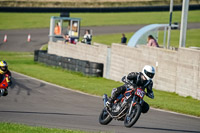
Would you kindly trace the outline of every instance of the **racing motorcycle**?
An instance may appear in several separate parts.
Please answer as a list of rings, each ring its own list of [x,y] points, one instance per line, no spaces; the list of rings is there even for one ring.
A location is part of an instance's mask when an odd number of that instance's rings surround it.
[[[134,85],[130,82],[123,81],[127,86],[126,92],[125,93],[118,96],[111,107],[106,106],[106,102],[108,101],[108,98],[106,94],[103,95],[104,107],[100,114],[99,119],[99,123],[103,125],[105,125],[109,124],[112,120],[113,119],[121,121],[125,121],[124,122],[125,127],[131,127],[136,123],[140,116],[142,111],[142,106],[144,101],[143,99],[146,93],[145,90],[140,87],[132,87],[136,85]]]
[[[5,96],[9,93],[7,93],[8,84],[6,80],[6,77],[4,75],[0,75],[0,98],[1,96]]]

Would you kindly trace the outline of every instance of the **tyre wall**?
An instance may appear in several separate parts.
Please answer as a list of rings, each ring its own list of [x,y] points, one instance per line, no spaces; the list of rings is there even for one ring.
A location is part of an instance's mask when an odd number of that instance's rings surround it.
[[[92,62],[97,62],[101,64],[103,64],[104,68],[103,70],[103,74],[104,78],[106,76],[107,66],[106,61],[107,63],[107,46],[105,45],[98,44],[92,45],[88,45],[80,43],[76,44],[78,45],[68,44],[63,44],[62,42],[58,43],[50,42],[48,46],[48,53],[50,54],[54,54],[59,56],[68,57],[81,60],[86,60]]]
[[[58,56],[58,55],[53,54],[49,54],[45,51],[36,50],[34,53],[34,61],[37,61],[48,65],[51,66],[62,67],[60,68],[66,69],[71,71],[80,72],[87,76],[103,77],[103,67],[104,67],[102,63],[91,62],[86,60],[81,60],[69,57]]]

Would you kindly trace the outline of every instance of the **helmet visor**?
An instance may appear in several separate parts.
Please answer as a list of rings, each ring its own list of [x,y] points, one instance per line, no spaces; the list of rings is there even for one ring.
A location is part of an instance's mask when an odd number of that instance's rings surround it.
[[[2,66],[1,69],[3,71],[7,71],[7,66]]]
[[[145,74],[150,78],[152,79],[154,77],[154,73],[151,73],[145,70],[144,69]]]

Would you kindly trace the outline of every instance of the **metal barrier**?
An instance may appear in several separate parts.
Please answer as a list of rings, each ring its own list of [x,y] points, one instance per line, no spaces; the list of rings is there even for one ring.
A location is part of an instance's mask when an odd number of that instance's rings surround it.
[[[54,12],[52,13],[59,12],[141,12],[164,11],[169,11],[169,6],[167,5],[165,6],[147,6],[123,7],[114,7],[90,8],[67,8],[69,7],[65,8],[49,7],[2,7],[0,8],[0,12],[43,12],[47,13]],[[200,5],[196,4],[194,5],[189,5],[189,9],[192,10],[198,10],[200,9]],[[174,5],[173,10],[176,11],[181,11],[182,7],[182,5]]]
[[[74,59],[74,58],[58,56],[53,54],[48,54],[47,51],[36,50],[34,53],[34,61],[37,61],[46,64],[50,66],[63,67],[61,68],[69,70],[71,71],[80,72],[87,76],[102,77],[103,77],[103,71],[104,65],[101,63],[92,62],[85,60]]]

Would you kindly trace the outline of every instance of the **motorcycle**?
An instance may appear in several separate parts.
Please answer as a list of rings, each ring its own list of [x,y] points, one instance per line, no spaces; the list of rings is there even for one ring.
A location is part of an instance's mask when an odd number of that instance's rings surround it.
[[[4,75],[0,75],[0,98],[2,96],[6,96],[8,94],[7,87],[8,89],[8,84],[6,80],[6,77]]]
[[[144,101],[143,99],[146,94],[145,90],[140,87],[132,87],[134,86],[132,83],[123,81],[127,86],[126,92],[125,93],[118,96],[111,107],[106,106],[106,102],[108,101],[108,98],[106,94],[103,95],[104,107],[100,114],[99,119],[99,123],[103,125],[105,125],[109,124],[112,120],[113,119],[121,121],[125,121],[124,122],[125,127],[131,127],[136,123],[140,116],[142,111],[142,106]]]

